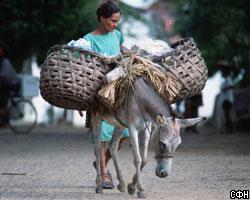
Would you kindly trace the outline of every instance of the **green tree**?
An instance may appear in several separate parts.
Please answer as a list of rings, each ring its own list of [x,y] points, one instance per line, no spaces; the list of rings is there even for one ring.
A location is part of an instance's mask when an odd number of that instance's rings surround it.
[[[98,1],[79,0],[75,1],[65,0],[10,0],[12,1],[5,0],[0,1],[0,45],[5,48],[9,56],[17,67],[20,69],[22,65],[23,60],[30,57],[33,53],[37,54],[39,63],[43,60],[48,49],[55,44],[63,44],[72,39],[76,39],[95,28],[97,22],[95,14],[95,9],[97,5]]]
[[[178,17],[176,22],[175,31],[183,36],[192,36],[197,42],[208,65],[210,74],[213,74],[218,68],[216,63],[221,59],[241,68],[245,68],[247,71],[247,77],[243,80],[243,85],[249,85],[250,76],[248,75],[250,71],[249,69],[250,61],[250,11],[250,4],[248,0],[234,1],[236,0],[178,0]]]

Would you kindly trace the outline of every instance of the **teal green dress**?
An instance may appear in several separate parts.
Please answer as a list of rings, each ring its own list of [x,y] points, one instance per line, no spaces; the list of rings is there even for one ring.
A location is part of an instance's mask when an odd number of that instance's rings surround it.
[[[118,30],[114,30],[113,32],[109,32],[105,34],[100,35],[96,35],[92,33],[89,33],[83,37],[85,39],[90,42],[92,50],[105,56],[115,56],[119,54],[120,52],[120,47],[123,43],[124,39],[122,35]],[[114,130],[114,126],[105,121],[102,121],[101,130],[101,140],[102,142],[106,141],[110,141],[112,139],[112,135]],[[122,133],[123,137],[127,137],[129,136],[128,129],[124,129]]]

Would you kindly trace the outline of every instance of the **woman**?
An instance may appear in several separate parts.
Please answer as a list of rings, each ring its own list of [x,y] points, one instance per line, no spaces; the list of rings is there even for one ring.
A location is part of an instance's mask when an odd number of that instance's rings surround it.
[[[122,42],[123,44],[124,39],[121,33],[116,29],[121,18],[121,12],[119,6],[111,1],[107,1],[99,6],[96,11],[97,18],[99,22],[99,24],[96,30],[84,36],[84,40],[85,39],[90,42],[92,50],[96,52],[100,53],[106,56],[115,56],[120,53]],[[103,189],[113,189],[114,185],[110,174],[107,167],[109,161],[111,157],[110,153],[108,149],[105,152],[104,144],[112,139],[112,135],[113,133],[114,127],[105,121],[102,122],[101,137],[102,146],[101,159],[101,164],[100,162],[101,169],[102,183]],[[119,145],[120,149],[121,144],[125,139],[128,135],[128,131],[127,129],[123,131],[123,137]],[[96,167],[96,161],[92,164]]]

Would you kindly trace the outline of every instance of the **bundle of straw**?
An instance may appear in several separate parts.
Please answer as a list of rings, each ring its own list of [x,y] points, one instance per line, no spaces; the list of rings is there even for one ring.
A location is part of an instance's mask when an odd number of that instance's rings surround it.
[[[98,92],[101,98],[107,106],[117,107],[123,104],[134,81],[137,77],[142,77],[152,84],[153,86],[164,99],[169,102],[173,102],[175,98],[179,92],[181,88],[181,83],[177,79],[174,74],[165,70],[158,65],[154,63],[149,60],[139,56],[138,53],[134,53],[131,55],[125,55],[123,60],[122,65],[127,74],[125,77],[114,81],[108,84]]]

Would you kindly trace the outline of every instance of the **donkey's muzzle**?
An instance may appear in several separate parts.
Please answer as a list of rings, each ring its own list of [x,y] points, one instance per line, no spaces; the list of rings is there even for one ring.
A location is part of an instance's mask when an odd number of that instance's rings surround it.
[[[163,178],[167,177],[170,173],[166,170],[162,169],[163,170],[157,170],[156,168],[156,176],[160,177],[158,178]]]

